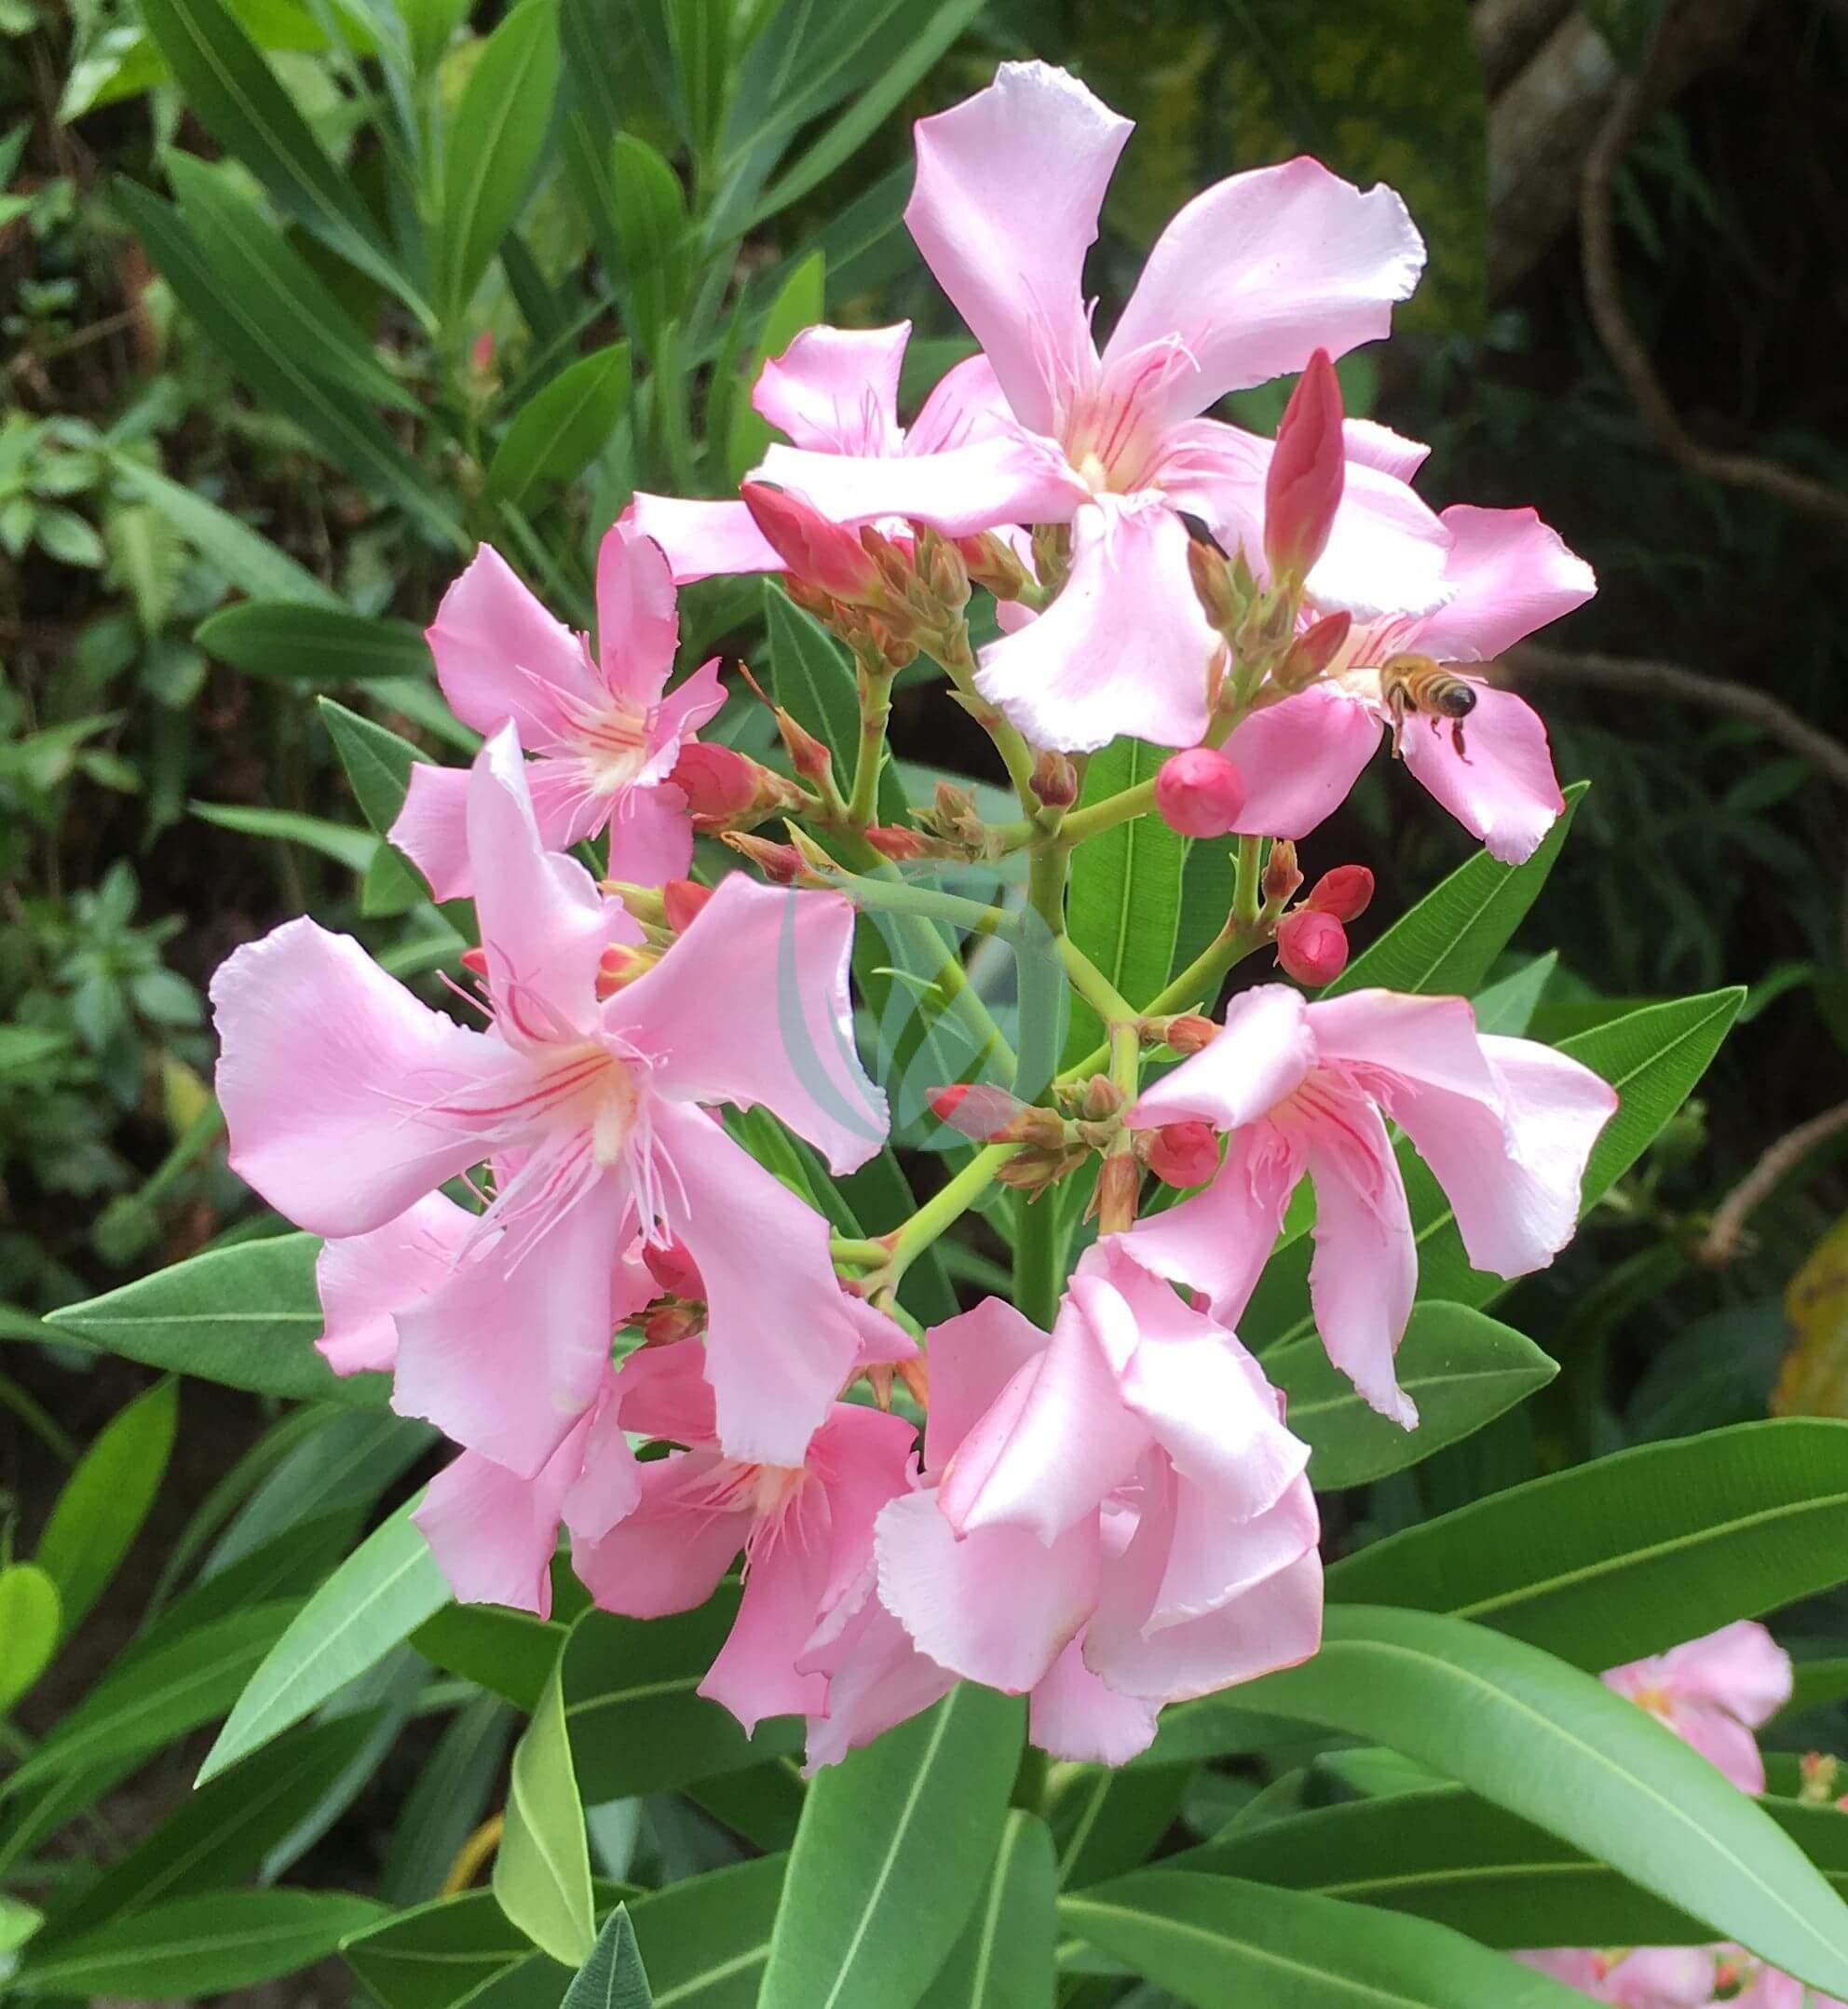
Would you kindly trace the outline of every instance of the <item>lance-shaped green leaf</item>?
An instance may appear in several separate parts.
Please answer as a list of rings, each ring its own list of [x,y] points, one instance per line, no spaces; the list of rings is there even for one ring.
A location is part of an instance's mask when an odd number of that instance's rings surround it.
[[[1160,1867],[1059,1901],[1063,1926],[1199,2009],[1570,2009],[1584,1997],[1556,1981],[1424,1921],[1376,1912],[1263,1884]]]
[[[0,1716],[4,1716],[36,1682],[54,1653],[61,1627],[57,1583],[48,1572],[33,1563],[13,1563],[0,1568]]]
[[[1363,951],[1322,994],[1330,997],[1366,987],[1469,997],[1482,986],[1495,959],[1512,937],[1550,875],[1588,784],[1581,781],[1566,790],[1566,808],[1527,862],[1515,867],[1500,863],[1484,851],[1468,860]]]
[[[677,1882],[632,1900],[628,1907],[638,1944],[660,2009],[755,2009],[789,1857],[774,1854]]]
[[[256,175],[281,207],[321,238],[331,249],[422,313],[428,313],[382,244],[348,178],[321,147],[292,101],[223,0],[143,0],[141,13],[178,81],[188,107],[211,134]]]
[[[1325,1581],[1330,1599],[1443,1611],[1513,1635],[1588,1670],[1614,1666],[1828,1589],[1848,1578],[1848,1421],[1795,1418],[1755,1422],[1626,1450],[1496,1493],[1365,1548],[1332,1567]]]
[[[628,1911],[619,1904],[605,1921],[591,1954],[565,1992],[559,2009],[654,2009],[654,2001]]]
[[[192,802],[187,806],[190,813],[205,822],[242,835],[268,840],[295,843],[334,861],[355,874],[364,875],[374,862],[381,842],[372,832],[298,811],[247,805]]]
[[[1439,1786],[1319,1809],[1225,1836],[1172,1860],[1175,1868],[1239,1876],[1426,1918],[1499,1948],[1697,1944],[1711,1940],[1711,1929],[1542,1829],[1460,1787]],[[1767,1798],[1759,1803],[1840,1892],[1848,1889],[1848,1826],[1836,1809]]]
[[[947,1958],[918,2002],[918,2009],[1052,2009],[1057,1980],[1055,1955],[1057,1877],[1051,1837],[1044,1822],[1036,1815],[1011,1809],[988,1879]]]
[[[504,1915],[491,1890],[482,1887],[417,1906],[349,1934],[341,1947],[342,1955],[373,1998],[387,2009],[459,2009],[466,2003],[493,2003],[496,2009],[557,2009],[573,1971],[536,1950],[527,1936]]]
[[[243,521],[156,469],[120,453],[109,456],[110,478],[116,486],[155,506],[240,590],[254,596],[294,600],[334,608],[340,604],[337,595],[291,556]]]
[[[465,307],[523,203],[544,143],[548,113],[557,86],[560,60],[555,0],[522,0],[490,34],[474,65],[447,134],[440,245],[446,319],[454,319]]]
[[[1554,1379],[1558,1364],[1524,1336],[1468,1307],[1422,1301],[1416,1305],[1394,1364],[1400,1385],[1419,1406],[1418,1430],[1409,1432],[1370,1408],[1329,1361],[1319,1337],[1303,1338],[1266,1351],[1265,1375],[1288,1397],[1287,1426],[1311,1446],[1310,1479],[1322,1491],[1362,1484],[1420,1460],[1447,1445],[1470,1434]]]
[[[201,1785],[309,1714],[346,1683],[367,1671],[452,1596],[423,1536],[409,1518],[417,1502],[413,1500],[382,1523],[314,1594],[253,1675],[197,1774]]]
[[[410,1644],[436,1666],[472,1681],[530,1713],[536,1706],[571,1630],[555,1610],[550,1621],[540,1621],[536,1615],[491,1606],[450,1605],[425,1621],[411,1636]]]
[[[554,377],[522,407],[494,455],[489,469],[488,491],[496,499],[521,508],[538,486],[571,481],[603,450],[627,410],[632,387],[629,344],[618,342],[578,360]]]
[[[363,816],[380,836],[387,835],[407,794],[411,766],[423,757],[410,741],[326,697],[318,699],[318,709],[338,753]]]
[[[63,1631],[73,1631],[113,1578],[152,1505],[170,1455],[177,1419],[178,1391],[173,1381],[164,1379],[121,1410],[94,1441],[60,1492],[34,1558],[57,1582]]]
[[[917,1974],[930,1974],[949,1952],[974,1904],[999,1844],[1022,1742],[1023,1708],[1018,1701],[964,1682],[941,1703],[822,1771],[808,1788],[761,1993],[761,2009],[915,2009]],[[906,1949],[903,1962],[891,1959],[895,1946]]]
[[[83,1998],[126,1994],[138,2000],[184,2002],[249,1987],[293,1972],[334,1951],[344,1938],[378,1917],[381,1907],[372,1901],[340,1893],[279,1889],[221,1891],[172,1900],[98,1927],[26,1961],[14,1980],[32,1993]]]
[[[555,1670],[513,1755],[505,1829],[496,1858],[492,1887],[502,1909],[541,1950],[570,1966],[589,1960],[595,1936],[593,1899],[583,1801],[578,1789],[558,1676]]]
[[[58,1333],[142,1363],[272,1396],[364,1405],[382,1405],[389,1395],[389,1378],[375,1372],[336,1377],[313,1346],[325,1325],[314,1283],[319,1238],[287,1233],[203,1253],[96,1298],[54,1311],[47,1321]]]
[[[367,617],[318,604],[265,600],[242,602],[213,613],[195,632],[195,641],[215,658],[261,679],[332,684],[389,676],[428,676],[431,670],[431,654],[421,631],[411,622]]]
[[[1610,1865],[1642,1887],[1806,1982],[1833,1994],[1848,1987],[1848,1909],[1789,1837],[1709,1763],[1650,1716],[1586,1674],[1519,1640],[1443,1615],[1375,1606],[1334,1605],[1327,1609],[1322,1650],[1307,1663],[1246,1684],[1240,1698],[1257,1710],[1287,1715],[1384,1744],[1433,1766],[1483,1796]]]
[[[1062,1889],[1076,1889],[1123,1874],[1143,1862],[1175,1821],[1195,1768],[1191,1762],[1145,1763],[1133,1766],[1080,1766],[1063,1769],[1057,1792],[1049,1792],[1047,1812],[1057,1856],[1057,1882]]]

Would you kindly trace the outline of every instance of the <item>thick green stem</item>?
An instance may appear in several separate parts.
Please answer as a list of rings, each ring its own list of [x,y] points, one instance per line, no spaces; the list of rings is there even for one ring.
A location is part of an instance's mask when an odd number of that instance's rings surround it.
[[[829,875],[831,884],[846,894],[857,908],[907,915],[952,923],[978,935],[1009,935],[1014,932],[1014,919],[1002,905],[983,903],[896,877],[887,878],[844,872]]]
[[[1000,1166],[1023,1148],[1018,1144],[987,1145],[885,1240],[889,1253],[877,1281],[878,1289],[895,1288],[913,1260],[968,1210],[992,1184]]]
[[[1107,1027],[1120,1023],[1133,1025],[1141,1016],[1068,935],[1060,935],[1057,944],[1072,987]]]
[[[854,779],[847,808],[847,819],[857,830],[877,821],[877,794],[890,713],[890,696],[893,679],[891,674],[876,674],[863,670],[861,694],[861,731]]]
[[[1155,783],[1152,778],[1086,807],[1068,811],[1062,825],[1062,835],[1067,844],[1079,844],[1153,808],[1155,800]]]
[[[1233,913],[1234,923],[1242,930],[1253,930],[1257,923],[1261,903],[1262,841],[1260,837],[1248,835],[1240,837],[1237,853]]]
[[[1184,1007],[1211,998],[1229,971],[1269,938],[1259,927],[1248,930],[1230,924],[1218,937],[1145,1006],[1140,1015],[1145,1019],[1162,1018]],[[1061,1083],[1081,1080],[1108,1065],[1110,1050],[1107,1043],[1094,1049],[1057,1078]]]
[[[1054,842],[1034,854],[1029,863],[1028,903],[1039,913],[1054,940],[1062,939],[1066,933],[1065,901],[1069,864],[1069,849],[1061,842]]]

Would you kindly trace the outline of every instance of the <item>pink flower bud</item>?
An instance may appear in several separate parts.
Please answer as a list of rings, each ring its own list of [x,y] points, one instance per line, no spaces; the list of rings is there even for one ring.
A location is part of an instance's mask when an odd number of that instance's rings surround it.
[[[1327,351],[1317,348],[1300,376],[1280,423],[1266,482],[1264,548],[1273,577],[1299,582],[1319,557],[1327,541],[1341,497],[1345,472],[1342,395]]]
[[[866,842],[886,858],[897,861],[915,859],[926,854],[926,844],[917,832],[901,825],[876,825],[867,826],[863,833]]]
[[[1173,754],[1159,769],[1155,783],[1155,806],[1163,821],[1179,834],[1191,837],[1212,837],[1226,835],[1234,828],[1244,804],[1245,791],[1242,774],[1227,755],[1215,749],[1197,747]]]
[[[1027,1106],[1018,1098],[1000,1088],[985,1084],[954,1083],[930,1091],[927,1099],[932,1112],[944,1124],[976,1141],[989,1141]]]
[[[1143,1154],[1149,1170],[1163,1183],[1179,1188],[1203,1185],[1218,1170],[1218,1139],[1211,1125],[1203,1120],[1189,1120],[1166,1125],[1148,1133]]]
[[[728,747],[710,742],[690,741],[683,747],[669,778],[686,794],[690,813],[699,821],[719,822],[741,812],[752,804],[757,792],[754,764]]]
[[[1325,672],[1347,644],[1352,628],[1352,615],[1342,609],[1315,622],[1294,640],[1282,664],[1273,672],[1273,681],[1289,691],[1304,689]]]
[[[1038,754],[1029,785],[1040,801],[1048,808],[1067,808],[1076,801],[1079,791],[1077,773],[1072,762],[1064,753],[1053,751],[1042,751]]]
[[[674,1238],[663,1245],[644,1244],[643,1262],[664,1295],[685,1300],[704,1301],[705,1289],[699,1267],[684,1244]]]
[[[1335,980],[1347,965],[1349,950],[1344,926],[1334,916],[1305,906],[1284,916],[1278,926],[1276,936],[1277,959],[1287,974],[1307,986],[1318,988]]]
[[[888,597],[880,570],[855,533],[828,522],[800,497],[762,482],[745,482],[739,491],[757,527],[795,577],[836,600],[853,605],[883,606]]]
[[[685,878],[669,879],[660,889],[666,925],[676,934],[684,932],[713,896],[713,889]]]
[[[1309,894],[1307,903],[1310,908],[1343,922],[1354,919],[1363,914],[1370,903],[1375,889],[1375,877],[1370,869],[1359,864],[1349,864],[1334,868],[1321,876]]]
[[[1178,1014],[1165,1021],[1161,1029],[1161,1041],[1180,1055],[1189,1056],[1201,1051],[1219,1035],[1221,1027],[1210,1018],[1197,1013]]]
[[[470,368],[479,374],[485,374],[492,369],[495,350],[495,338],[492,331],[482,330],[470,345]]]
[[[721,841],[758,867],[770,883],[786,886],[794,885],[806,868],[801,852],[795,846],[736,832],[725,832]]]

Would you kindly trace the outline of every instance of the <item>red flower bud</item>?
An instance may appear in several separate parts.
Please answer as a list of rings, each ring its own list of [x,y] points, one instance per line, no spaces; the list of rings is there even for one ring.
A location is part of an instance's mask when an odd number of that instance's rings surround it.
[[[1273,577],[1299,582],[1319,557],[1327,541],[1341,497],[1345,473],[1341,392],[1328,352],[1317,348],[1300,376],[1281,420],[1266,481],[1264,548]]]
[[[1217,1134],[1204,1120],[1189,1120],[1165,1125],[1147,1134],[1143,1154],[1149,1170],[1164,1183],[1178,1188],[1203,1185],[1217,1171],[1219,1160]]]
[[[1273,673],[1274,682],[1289,691],[1302,690],[1325,672],[1347,644],[1352,628],[1352,615],[1342,609],[1315,622],[1294,640],[1284,660]]]
[[[976,1141],[990,1141],[997,1133],[1023,1112],[1026,1106],[1021,1100],[1000,1088],[985,1084],[956,1083],[931,1090],[926,1099],[932,1112],[942,1123]]]
[[[697,821],[717,822],[738,814],[753,803],[757,790],[754,764],[728,747],[711,742],[690,741],[683,747],[669,778],[686,794],[690,813]]]
[[[772,884],[793,886],[805,870],[805,860],[795,846],[735,832],[727,832],[722,835],[723,843],[756,865]]]
[[[1076,801],[1079,791],[1077,773],[1072,762],[1064,753],[1053,751],[1042,751],[1038,754],[1029,785],[1040,801],[1048,808],[1067,808]]]
[[[1333,981],[1345,968],[1350,951],[1343,923],[1331,915],[1305,906],[1284,916],[1278,926],[1276,936],[1277,959],[1287,974],[1307,986],[1318,988]]]
[[[669,879],[660,889],[667,926],[676,934],[684,932],[713,896],[713,889],[685,878]]]
[[[917,832],[900,825],[870,825],[863,832],[866,842],[885,857],[895,861],[915,859],[926,854],[926,845]]]
[[[1226,835],[1234,828],[1244,805],[1245,790],[1242,774],[1227,755],[1214,748],[1195,747],[1172,755],[1159,769],[1155,783],[1155,806],[1163,821],[1179,834],[1191,837],[1212,837]]]
[[[685,1300],[704,1301],[705,1289],[699,1267],[682,1242],[674,1238],[662,1246],[645,1242],[642,1261],[664,1295]]]
[[[835,599],[851,605],[884,606],[889,596],[879,569],[854,532],[830,523],[800,497],[762,482],[745,482],[740,493],[759,530],[794,576]]]
[[[1321,876],[1309,894],[1307,903],[1310,908],[1343,922],[1355,919],[1365,912],[1371,901],[1375,888],[1375,877],[1370,869],[1359,864],[1348,864],[1334,868]]]

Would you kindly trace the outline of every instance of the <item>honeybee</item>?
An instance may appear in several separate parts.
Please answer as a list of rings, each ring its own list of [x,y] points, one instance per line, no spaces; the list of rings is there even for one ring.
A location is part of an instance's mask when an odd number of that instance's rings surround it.
[[[1452,722],[1451,740],[1460,758],[1467,760],[1463,724],[1477,703],[1477,691],[1472,683],[1456,674],[1453,669],[1427,655],[1407,652],[1392,655],[1378,671],[1381,699],[1393,719],[1393,757],[1400,758],[1400,744],[1407,713],[1423,714],[1436,723],[1447,719]]]

